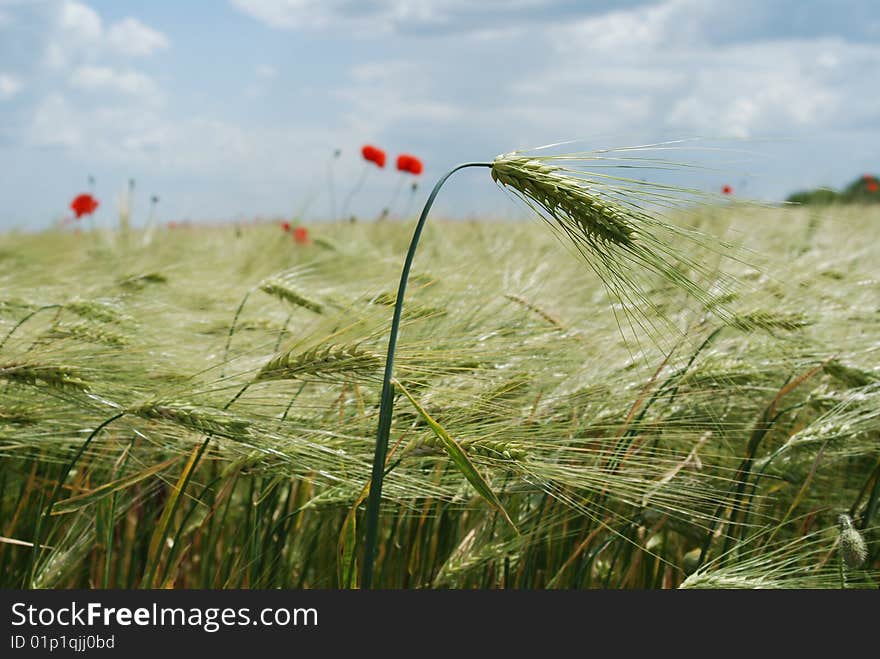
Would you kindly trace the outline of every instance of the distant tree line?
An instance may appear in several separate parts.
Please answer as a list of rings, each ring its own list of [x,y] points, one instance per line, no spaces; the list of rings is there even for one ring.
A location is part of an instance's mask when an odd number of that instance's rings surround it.
[[[865,174],[852,182],[841,191],[823,187],[795,192],[786,199],[787,202],[809,205],[846,204],[852,203],[871,204],[880,203],[880,182],[876,176],[869,174]]]

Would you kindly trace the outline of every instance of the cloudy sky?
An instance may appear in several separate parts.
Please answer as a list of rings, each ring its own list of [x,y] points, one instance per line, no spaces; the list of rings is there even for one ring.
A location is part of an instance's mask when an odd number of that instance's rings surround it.
[[[0,196],[5,201],[0,226],[41,227],[64,215],[69,201],[94,174],[104,222],[113,216],[117,197],[130,176],[137,180],[136,219],[144,220],[148,195],[160,194],[163,219],[214,219],[295,214],[305,208],[310,216],[330,215],[326,168],[335,148],[343,151],[335,166],[336,197],[343,198],[362,172],[359,145],[373,142],[391,153],[412,152],[424,158],[426,184],[456,162],[489,159],[504,151],[582,137],[592,146],[612,146],[694,136],[730,139],[732,145],[758,154],[752,161],[701,178],[700,185],[714,187],[729,183],[748,196],[777,200],[796,188],[824,184],[840,186],[864,172],[880,170],[880,12],[875,0],[660,0],[656,1],[496,0],[154,0],[148,3],[113,0],[0,0]],[[506,196],[473,171],[443,192],[442,211],[457,215],[517,212]],[[386,204],[397,181],[397,173],[372,171],[351,209],[368,216]]]

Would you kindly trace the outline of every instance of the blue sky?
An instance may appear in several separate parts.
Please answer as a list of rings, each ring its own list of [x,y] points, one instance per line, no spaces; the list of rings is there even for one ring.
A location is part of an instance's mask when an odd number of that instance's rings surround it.
[[[363,169],[358,147],[374,142],[393,156],[401,151],[419,154],[425,162],[424,187],[458,161],[492,159],[497,153],[573,138],[587,138],[590,146],[612,146],[694,136],[732,138],[731,146],[760,154],[723,172],[703,173],[695,183],[713,190],[728,182],[748,196],[778,200],[796,188],[825,184],[840,186],[864,172],[880,172],[880,8],[871,0],[828,1],[690,0],[599,2],[548,0],[345,0],[206,0],[134,2],[103,0],[0,0],[0,195],[5,201],[0,226],[44,227],[64,215],[71,196],[85,189],[88,175],[95,175],[101,222],[113,221],[118,197],[130,176],[136,180],[135,222],[145,220],[148,195],[160,195],[160,218],[204,220],[291,215],[306,207],[309,217],[329,216],[326,168],[334,148],[343,150],[335,168],[336,198],[344,197]],[[507,197],[477,173],[469,173],[443,192],[439,210],[457,216],[520,213]],[[387,203],[399,178],[395,171],[372,171],[351,210],[372,217]]]

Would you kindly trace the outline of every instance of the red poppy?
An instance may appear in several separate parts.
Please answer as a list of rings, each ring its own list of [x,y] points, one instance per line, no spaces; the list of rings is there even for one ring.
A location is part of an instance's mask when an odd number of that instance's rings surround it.
[[[871,193],[877,193],[880,188],[880,184],[875,180],[869,180],[866,185],[866,190]]]
[[[415,175],[421,174],[423,170],[422,162],[416,157],[408,154],[400,154],[397,159],[397,169],[402,172],[406,172]]]
[[[734,192],[732,186],[728,185],[724,185],[722,188],[722,193],[726,195],[730,195]]]
[[[293,237],[294,241],[298,244],[307,244],[310,242],[308,229],[304,227],[300,226],[294,229],[293,233]]]
[[[863,174],[862,178],[865,182],[869,182],[874,180],[875,178],[873,175],[869,174]]]
[[[386,161],[386,154],[383,150],[371,145],[366,145],[362,147],[362,155],[365,160],[369,162],[372,162],[381,168],[384,168]]]
[[[69,207],[74,211],[76,219],[80,218],[84,215],[92,215],[99,205],[99,201],[89,194],[81,194],[74,198]]]
[[[281,223],[281,227],[285,233],[290,232],[291,228],[291,223],[286,221],[285,221]]]

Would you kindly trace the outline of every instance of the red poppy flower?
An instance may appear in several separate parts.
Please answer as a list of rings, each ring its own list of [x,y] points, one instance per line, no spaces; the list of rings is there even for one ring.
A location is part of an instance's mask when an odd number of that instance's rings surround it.
[[[726,195],[730,195],[734,192],[732,186],[728,185],[724,185],[722,188],[722,193]]]
[[[372,162],[381,168],[384,168],[386,161],[386,154],[383,150],[371,145],[366,145],[362,147],[362,155],[365,160],[369,162]]]
[[[402,172],[406,172],[415,175],[419,175],[423,170],[422,162],[416,157],[408,154],[400,154],[397,159],[397,169]]]
[[[307,244],[310,242],[308,229],[304,227],[300,226],[294,229],[293,233],[293,237],[294,241],[298,244]]]
[[[421,160],[416,157],[409,154],[402,154],[398,157],[397,166],[398,170],[415,175],[419,175],[423,170],[423,166]]]
[[[284,232],[290,232],[291,228],[291,223],[286,221],[285,221],[281,223],[281,227]]]
[[[98,200],[93,197],[89,194],[81,194],[74,198],[70,205],[71,209],[74,211],[76,219],[80,218],[84,215],[90,215],[95,212],[99,204]]]
[[[872,180],[867,182],[866,186],[866,190],[871,193],[877,193],[880,188],[880,184],[876,180]]]
[[[862,178],[865,182],[869,182],[874,180],[875,178],[873,175],[869,174],[863,174]]]

